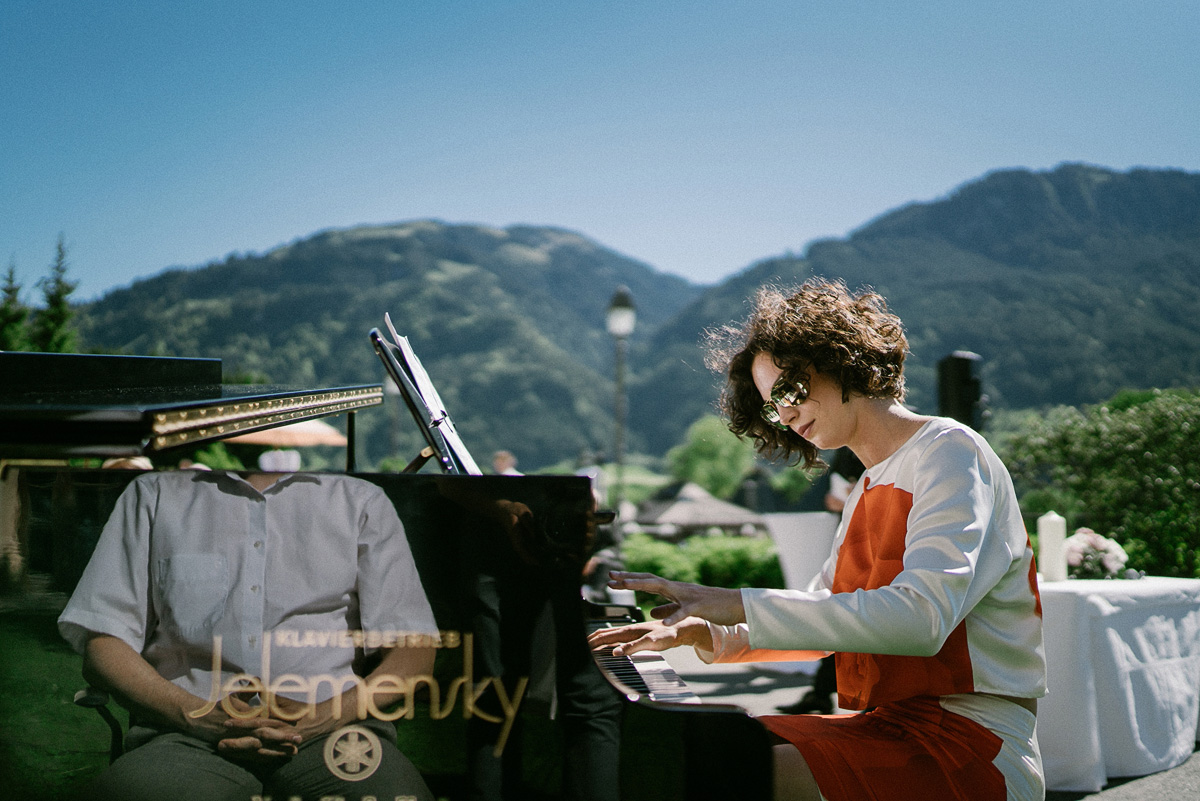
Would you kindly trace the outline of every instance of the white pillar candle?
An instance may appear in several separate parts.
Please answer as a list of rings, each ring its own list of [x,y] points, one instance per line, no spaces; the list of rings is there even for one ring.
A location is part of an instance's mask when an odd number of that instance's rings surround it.
[[[1042,579],[1046,581],[1062,581],[1067,579],[1067,564],[1065,550],[1066,528],[1065,519],[1052,510],[1038,518],[1038,562]]]

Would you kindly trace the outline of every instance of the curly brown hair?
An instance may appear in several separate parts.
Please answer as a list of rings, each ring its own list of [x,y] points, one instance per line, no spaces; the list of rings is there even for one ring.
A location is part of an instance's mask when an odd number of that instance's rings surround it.
[[[807,468],[822,465],[817,448],[790,430],[779,430],[763,420],[760,414],[764,401],[752,379],[751,366],[758,353],[768,353],[787,377],[808,384],[811,370],[835,379],[842,388],[843,403],[855,395],[903,400],[906,394],[903,364],[909,349],[900,319],[888,310],[884,297],[867,289],[852,294],[843,282],[812,278],[798,288],[761,287],[756,294],[752,314],[741,327],[727,326],[708,333],[708,367],[726,374],[727,381],[719,403],[732,433],[754,439],[758,452],[772,460],[783,459]]]

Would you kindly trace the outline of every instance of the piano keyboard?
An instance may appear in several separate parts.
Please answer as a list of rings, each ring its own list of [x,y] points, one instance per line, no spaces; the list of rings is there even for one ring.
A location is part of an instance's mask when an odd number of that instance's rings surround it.
[[[701,699],[694,693],[661,655],[654,652],[639,652],[629,656],[613,656],[611,646],[592,651],[598,666],[607,679],[624,694],[635,693],[655,701],[679,703],[701,703]],[[589,621],[588,632],[616,626],[608,621]]]

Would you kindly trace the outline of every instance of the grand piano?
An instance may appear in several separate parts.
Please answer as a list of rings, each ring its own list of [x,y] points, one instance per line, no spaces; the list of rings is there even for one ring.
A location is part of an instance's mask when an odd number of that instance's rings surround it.
[[[397,720],[398,741],[439,798],[767,799],[771,793],[769,734],[739,707],[702,703],[657,654],[621,659],[587,650],[587,632],[640,619],[638,608],[582,601],[581,575],[597,535],[610,519],[596,507],[588,478],[573,476],[482,476],[479,472],[406,343],[372,332],[372,342],[425,435],[428,447],[400,474],[354,472],[353,424],[346,472],[378,486],[395,505],[442,635],[433,681],[412,698],[412,717]],[[354,413],[383,402],[382,386],[358,386],[323,389],[222,385],[219,362],[118,357],[55,356],[0,353],[0,542],[7,591],[0,612],[37,607],[21,601],[36,591],[61,600],[72,591],[119,496],[139,472],[79,466],[81,458],[146,455],[165,465],[183,447],[309,418]],[[19,783],[38,767],[14,771],[18,798],[62,798],[105,764],[103,741],[73,745],[95,753],[92,762],[25,787]],[[45,635],[56,610],[42,611],[41,648],[63,650]],[[25,724],[22,716],[6,708],[0,727],[9,732]],[[59,706],[71,693],[60,686],[35,703]],[[498,508],[523,510],[515,517],[495,514]],[[465,691],[453,697],[445,690],[456,685]]]

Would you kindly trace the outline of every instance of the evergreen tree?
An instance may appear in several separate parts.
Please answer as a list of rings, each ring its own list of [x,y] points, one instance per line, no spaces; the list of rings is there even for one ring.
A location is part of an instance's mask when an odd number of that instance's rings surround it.
[[[36,310],[33,315],[30,338],[34,349],[41,352],[67,353],[75,351],[76,334],[72,324],[74,312],[69,303],[69,297],[78,284],[66,280],[68,266],[66,258],[67,252],[64,239],[60,233],[56,247],[56,256],[49,275],[37,282],[43,293],[44,307]]]
[[[16,281],[16,268],[15,261],[11,261],[0,290],[0,351],[17,351],[26,350],[29,346],[28,333],[26,325],[30,310],[18,299],[21,287]]]

